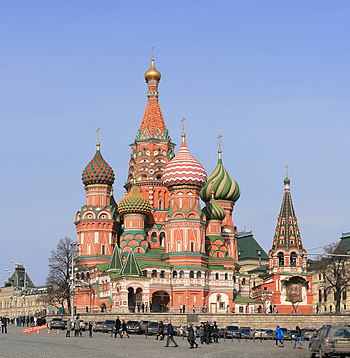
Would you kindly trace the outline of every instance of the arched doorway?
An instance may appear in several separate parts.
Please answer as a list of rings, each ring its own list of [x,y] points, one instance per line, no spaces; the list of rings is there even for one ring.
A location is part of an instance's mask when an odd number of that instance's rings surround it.
[[[128,287],[128,306],[129,312],[135,312],[135,295],[134,288],[130,287],[129,289]]]
[[[168,293],[164,291],[157,291],[152,294],[152,301],[151,306],[152,312],[167,312],[168,308],[167,306],[168,306],[170,299],[170,297]]]
[[[143,291],[141,287],[140,287],[136,289],[135,301],[136,301],[137,312],[141,312],[142,302],[143,304],[142,299],[142,295]]]

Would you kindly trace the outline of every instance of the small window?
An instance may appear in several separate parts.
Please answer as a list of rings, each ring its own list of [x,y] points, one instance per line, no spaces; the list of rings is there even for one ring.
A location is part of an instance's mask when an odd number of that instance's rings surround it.
[[[172,276],[173,278],[177,278],[177,271],[173,271]]]
[[[190,279],[191,278],[194,278],[194,272],[192,269],[189,274]]]
[[[191,250],[192,253],[194,250],[194,244],[192,241],[190,244]]]
[[[184,272],[182,269],[179,273],[179,277],[182,278],[184,278]]]
[[[215,275],[215,279],[218,280],[219,280],[219,273],[216,273]]]
[[[104,255],[105,255],[105,245],[102,245],[101,250],[102,251],[101,254]]]
[[[197,279],[200,279],[201,277],[201,271],[197,271]]]
[[[244,277],[242,280],[242,285],[245,285],[246,283],[246,279]]]
[[[227,280],[228,280],[228,273],[225,273],[224,279]]]
[[[144,277],[147,277],[147,270],[143,270],[142,273]]]
[[[284,254],[283,252],[279,252],[277,255],[278,259],[278,265],[279,267],[283,267],[284,265]]]
[[[165,278],[165,271],[163,270],[161,270],[160,274],[160,278]]]
[[[152,278],[156,278],[157,276],[157,270],[152,270],[151,276]]]

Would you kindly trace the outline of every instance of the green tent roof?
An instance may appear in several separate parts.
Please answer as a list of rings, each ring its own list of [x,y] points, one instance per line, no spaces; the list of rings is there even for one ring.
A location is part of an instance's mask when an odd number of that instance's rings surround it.
[[[237,242],[238,244],[239,260],[240,261],[247,259],[254,259],[259,260],[259,258],[262,260],[268,260],[268,257],[266,253],[254,238],[252,233],[251,231],[249,232],[241,232],[238,234],[238,238]],[[259,257],[259,253],[261,254]]]
[[[122,267],[122,263],[118,246],[116,245],[114,248],[111,258],[108,264],[107,271],[114,270],[120,270]]]
[[[130,251],[127,257],[127,259],[120,273],[120,276],[142,276],[141,268],[140,267],[134,255],[133,251]]]

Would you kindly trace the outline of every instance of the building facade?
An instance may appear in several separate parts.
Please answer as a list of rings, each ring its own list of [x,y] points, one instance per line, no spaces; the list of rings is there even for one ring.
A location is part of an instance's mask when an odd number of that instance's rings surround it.
[[[242,285],[237,278],[239,273],[237,242],[237,232],[232,216],[236,202],[240,195],[239,186],[226,170],[223,164],[221,149],[219,145],[217,166],[209,177],[201,164],[189,151],[183,125],[180,150],[175,155],[175,147],[165,123],[158,100],[158,87],[161,77],[152,57],[151,66],[144,76],[148,87],[146,109],[131,149],[124,196],[117,205],[113,195],[114,172],[102,156],[99,141],[96,147],[96,153],[84,170],[82,178],[86,193],[86,202],[77,213],[75,221],[79,245],[78,272],[79,285],[74,295],[77,312],[107,310],[113,312],[143,311],[206,312],[230,312],[234,310],[234,299],[239,293],[249,292],[249,281]],[[200,199],[206,204],[201,208]]]

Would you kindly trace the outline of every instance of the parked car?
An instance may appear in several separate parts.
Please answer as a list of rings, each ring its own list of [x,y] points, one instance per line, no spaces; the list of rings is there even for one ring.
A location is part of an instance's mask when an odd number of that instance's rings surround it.
[[[284,334],[284,340],[294,340],[297,333],[297,331],[295,330],[287,330]]]
[[[159,323],[154,321],[155,322],[149,322],[148,325],[148,335],[156,335],[158,332],[158,327]]]
[[[49,326],[50,330],[54,329],[58,329],[65,330],[66,328],[66,324],[62,318],[56,317],[58,318],[52,318],[51,323],[50,321]]]
[[[269,339],[275,339],[275,332],[273,330],[269,329],[268,328],[265,332],[266,334],[266,338]]]
[[[267,339],[267,330],[265,329],[260,328],[256,328],[251,331],[250,337],[254,339]]]
[[[103,332],[107,333],[110,332],[114,332],[115,326],[115,320],[105,320],[104,324],[103,325]]]
[[[250,327],[241,327],[240,330],[241,334],[241,338],[247,339],[251,338],[250,337],[251,330]]]
[[[316,328],[306,328],[302,329],[302,340],[307,341],[305,340],[309,341],[312,336],[316,334],[317,330]]]
[[[104,330],[104,323],[106,322],[101,321],[97,321],[99,322],[94,322],[93,327],[93,331],[96,332],[103,332]]]
[[[227,326],[226,329],[225,334],[226,338],[241,338],[241,334],[240,330],[238,326],[233,326]]]
[[[148,328],[149,321],[143,320],[144,321],[140,321],[140,326],[142,334],[143,333],[145,333],[146,329],[147,326]]]
[[[350,326],[344,325],[339,325],[333,326],[329,325],[325,325],[318,330],[316,335],[310,340],[309,347],[310,357],[316,357],[317,354],[321,358],[325,357],[338,356],[343,357],[350,356]]]
[[[139,334],[142,333],[141,330],[140,322],[136,321],[130,321],[132,320],[128,321],[127,321],[126,325],[129,333],[135,333]]]

